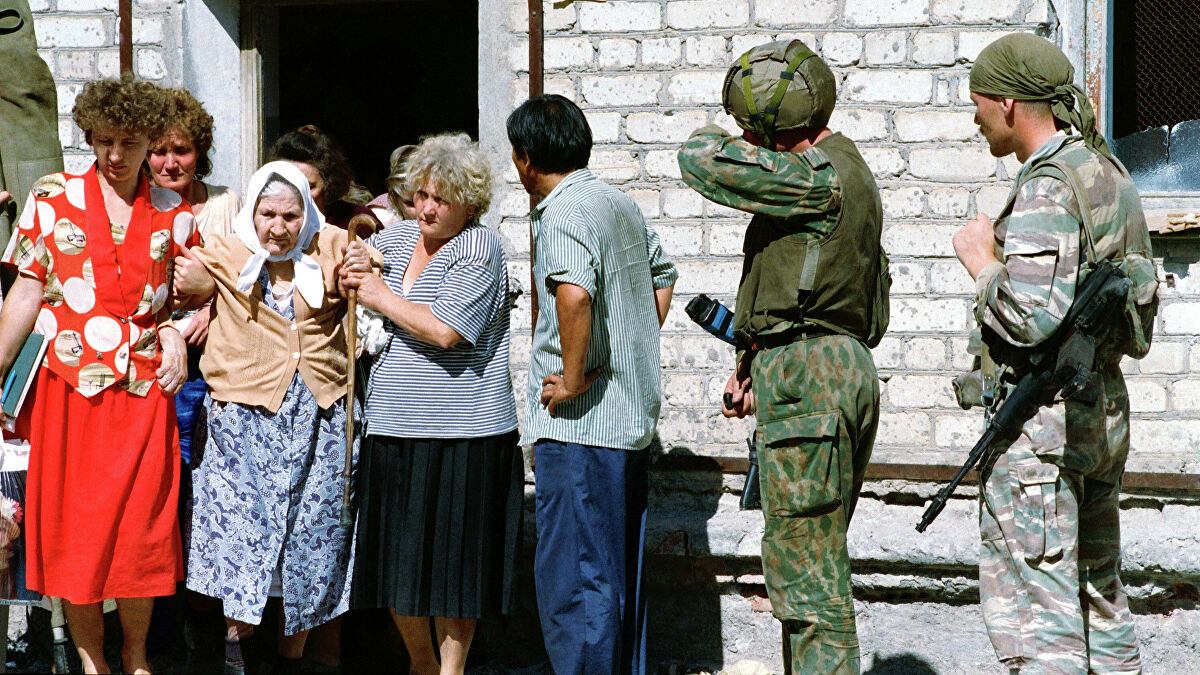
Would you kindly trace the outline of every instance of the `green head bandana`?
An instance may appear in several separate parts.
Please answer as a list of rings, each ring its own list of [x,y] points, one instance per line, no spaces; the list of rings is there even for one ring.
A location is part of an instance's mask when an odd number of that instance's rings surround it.
[[[970,90],[977,93],[1025,101],[1048,101],[1055,118],[1079,130],[1087,146],[1112,160],[1105,138],[1096,130],[1095,115],[1089,100],[1081,88],[1074,83],[1074,69],[1065,55],[1058,47],[1043,38],[1029,34],[1009,34],[991,43],[980,53],[970,73]]]

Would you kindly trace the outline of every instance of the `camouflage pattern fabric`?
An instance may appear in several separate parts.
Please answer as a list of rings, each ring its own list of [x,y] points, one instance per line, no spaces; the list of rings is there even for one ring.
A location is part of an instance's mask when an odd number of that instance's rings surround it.
[[[1120,351],[1100,346],[1092,381],[1101,396],[1093,406],[1071,400],[1044,407],[1023,426],[1020,436],[982,477],[980,519],[981,537],[980,590],[987,629],[999,660],[1023,673],[1140,673],[1137,642],[1119,575],[1120,550],[1117,499],[1129,446],[1129,401],[1119,364]],[[1039,161],[1053,157],[1071,165],[1089,191],[1096,259],[1117,259],[1124,253],[1125,229],[1146,227],[1135,189],[1120,168],[1084,146],[1078,137],[1055,136],[1023,165],[1004,215],[995,225],[999,262],[991,265],[979,275],[976,317],[1011,345],[1036,345],[1054,332],[1074,299],[1074,290],[1086,269],[1079,203],[1065,182],[1039,169]]]
[[[774,614],[783,624],[784,660],[788,673],[859,673],[859,659],[846,532],[856,504],[878,425],[879,385],[870,351],[858,340],[844,335],[815,337],[757,353],[751,368],[756,397],[761,488],[765,521],[762,556],[765,579]]]

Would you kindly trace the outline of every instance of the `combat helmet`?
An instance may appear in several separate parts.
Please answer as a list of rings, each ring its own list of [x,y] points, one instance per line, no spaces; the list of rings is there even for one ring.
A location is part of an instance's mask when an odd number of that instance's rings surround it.
[[[767,147],[776,132],[801,128],[821,128],[826,126],[835,106],[836,88],[834,75],[826,63],[800,40],[767,43],[750,49],[728,70],[723,87],[723,106],[725,111],[734,117],[740,127],[762,136]]]

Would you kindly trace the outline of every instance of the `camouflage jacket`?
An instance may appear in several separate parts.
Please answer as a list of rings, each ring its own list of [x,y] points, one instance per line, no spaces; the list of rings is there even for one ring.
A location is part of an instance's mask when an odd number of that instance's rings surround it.
[[[855,337],[872,346],[886,329],[886,258],[879,246],[883,218],[878,191],[871,173],[852,141],[834,132],[802,152],[772,152],[730,135],[717,126],[709,126],[696,131],[679,151],[679,163],[685,183],[716,203],[753,213],[743,244],[744,261],[735,310],[734,333],[743,347],[755,344],[760,337],[807,325]]]
[[[840,189],[835,170],[818,146],[803,153],[771,151],[729,134],[719,126],[709,125],[694,132],[678,153],[678,160],[684,182],[709,200],[746,212],[781,218],[795,218],[789,222],[797,234],[825,235],[835,227],[840,207]]]

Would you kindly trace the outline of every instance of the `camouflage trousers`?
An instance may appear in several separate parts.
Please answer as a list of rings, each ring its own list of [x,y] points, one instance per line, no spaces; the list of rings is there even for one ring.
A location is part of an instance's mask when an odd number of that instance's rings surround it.
[[[1139,673],[1141,668],[1134,625],[1120,578],[1119,487],[1128,445],[1128,400],[1123,379],[1115,368],[1096,379],[1103,392],[1096,407],[1070,403],[1043,408],[1023,427],[1021,435],[998,459],[982,483],[980,517],[980,593],[985,622],[993,646],[1000,661],[1023,674]]]
[[[860,341],[840,335],[817,337],[758,353],[753,363],[752,380],[757,408],[758,453],[765,529],[762,544],[762,559],[767,589],[775,615],[782,622],[784,662],[788,673],[858,674],[860,658],[856,631],[846,534],[862,483],[878,424],[879,385],[870,352]]]

